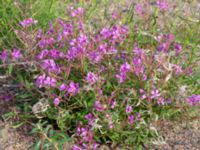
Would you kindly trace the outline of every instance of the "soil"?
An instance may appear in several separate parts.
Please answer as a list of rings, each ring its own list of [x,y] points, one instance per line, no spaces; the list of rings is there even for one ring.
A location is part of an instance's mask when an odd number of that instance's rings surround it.
[[[3,115],[4,114],[11,111],[13,112],[17,112],[16,108],[13,105],[12,107],[12,103],[8,102],[3,102],[5,101],[0,100],[0,114],[1,118],[0,123],[0,150],[28,150],[31,145],[32,145],[34,141],[34,137],[28,134],[30,129],[28,126],[23,126],[19,128],[13,128],[13,126],[18,120],[18,118],[13,118],[6,120],[2,118],[4,118]]]
[[[162,136],[154,141],[153,142],[153,148],[151,149],[158,150],[200,150],[200,118],[196,118],[191,121],[187,120],[185,120],[181,122],[164,122],[160,123],[157,127],[160,135]]]

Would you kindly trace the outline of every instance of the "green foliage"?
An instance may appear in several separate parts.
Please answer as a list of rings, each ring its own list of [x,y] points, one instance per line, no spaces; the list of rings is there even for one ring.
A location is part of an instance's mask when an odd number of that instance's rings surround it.
[[[69,149],[70,147],[70,145],[66,145],[66,143],[68,143],[73,139],[69,137],[68,137],[66,133],[57,131],[53,129],[52,125],[48,125],[47,122],[37,122],[39,123],[35,124],[33,128],[31,133],[36,134],[38,134],[40,138],[37,141],[32,147],[32,149],[36,150],[41,149],[51,149],[53,148],[57,150],[64,149]]]

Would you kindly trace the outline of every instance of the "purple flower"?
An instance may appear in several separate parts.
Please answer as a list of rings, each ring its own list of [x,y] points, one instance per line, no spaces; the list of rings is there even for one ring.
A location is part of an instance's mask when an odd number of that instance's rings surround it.
[[[16,49],[14,49],[12,53],[13,54],[11,54],[13,59],[16,60],[22,57],[22,55],[20,51]]]
[[[146,80],[145,79],[143,72],[144,74],[144,66],[142,65],[137,65],[139,66],[135,66],[134,68],[134,72],[138,77],[141,73],[142,74],[144,78],[142,79]]]
[[[168,98],[165,103],[167,104],[171,104],[172,102],[172,98]]]
[[[143,77],[141,78],[144,80],[146,80],[146,77],[144,73],[144,67],[142,63],[142,58],[141,60],[140,56],[136,57],[135,56],[132,60],[132,64],[134,65],[134,72],[138,77],[141,73]]]
[[[80,7],[78,8],[71,13],[72,18],[73,17],[82,16],[84,13],[84,9]]]
[[[111,35],[111,33],[109,29],[107,28],[103,28],[100,33],[103,37],[105,39],[109,38]]]
[[[77,146],[78,145],[73,145],[72,148],[72,150],[83,150],[83,149]]]
[[[182,50],[182,46],[180,44],[176,43],[175,42],[174,46],[176,53],[177,56]]]
[[[134,44],[133,53],[139,58],[145,53],[143,49],[139,48],[137,44]]]
[[[148,95],[144,94],[141,96],[141,100],[143,100],[147,98],[147,96]]]
[[[143,11],[142,9],[142,5],[139,3],[138,2],[135,6],[135,11],[138,15],[142,15]]]
[[[97,75],[91,72],[88,72],[86,78],[87,82],[92,85],[93,84],[95,84],[99,79]]]
[[[41,75],[37,78],[36,83],[36,85],[40,88],[47,86],[56,87],[56,84],[57,82],[55,78],[47,76],[47,78],[45,74],[42,75]]]
[[[59,98],[55,98],[53,102],[55,106],[58,106],[60,102],[60,99]]]
[[[157,100],[157,104],[160,105],[164,105],[165,103],[165,99],[163,97],[159,97]]]
[[[184,70],[186,70],[186,74],[190,76],[192,75],[193,71],[194,70],[190,67],[189,67]]]
[[[120,67],[120,74],[117,74],[116,77],[119,83],[123,83],[126,79],[126,73],[128,73],[131,69],[131,65],[126,62],[127,63],[122,64]]]
[[[93,120],[94,118],[94,116],[90,113],[86,115],[85,114],[85,119],[89,120]]]
[[[117,74],[116,77],[119,83],[123,83],[126,79],[126,74],[122,74],[124,73],[121,74]]]
[[[144,89],[139,89],[139,93],[142,94],[145,92]]]
[[[119,15],[117,12],[112,12],[112,17],[113,19],[117,19]]]
[[[44,60],[41,66],[43,66],[41,67],[49,72],[56,73],[60,73],[60,69],[58,65],[55,63],[53,59],[46,59],[48,60]]]
[[[129,114],[132,112],[132,106],[128,105],[126,107],[126,113]]]
[[[169,9],[169,5],[167,1],[165,0],[157,0],[157,6],[161,11],[165,11]]]
[[[40,47],[41,49],[46,47],[47,45],[47,40],[46,39],[42,39],[42,41],[41,39],[38,45],[39,45],[39,49]]]
[[[98,50],[99,52],[103,54],[107,52],[107,44],[106,43],[104,44],[100,44]]]
[[[99,89],[97,93],[99,97],[103,96],[103,92],[102,89]]]
[[[34,18],[29,18],[27,19],[26,19],[20,22],[20,24],[24,27],[28,27],[32,25],[33,24],[37,24],[38,22],[39,21],[32,19]]]
[[[80,49],[76,47],[73,47],[71,48],[67,51],[67,55],[66,56],[68,60],[73,60],[77,57],[80,52]]]
[[[117,53],[117,49],[113,46],[112,45],[109,49],[109,53],[114,54],[116,54]]]
[[[188,104],[193,106],[199,104],[200,102],[200,95],[193,95],[187,98],[187,102]]]
[[[52,87],[56,87],[56,84],[57,82],[55,78],[47,76],[45,80],[44,81],[44,85],[51,86]]]
[[[77,12],[77,14],[82,15],[83,15],[84,11],[84,9],[80,7],[76,10]]]
[[[141,116],[140,112],[137,112],[136,114],[136,118],[139,119]]]
[[[86,35],[84,34],[80,34],[80,35],[77,39],[78,43],[82,46],[84,46],[88,43],[88,39]]]
[[[79,127],[78,126],[77,133],[84,141],[88,143],[89,141],[90,143],[93,138],[93,135],[89,128],[87,127],[84,128],[84,127],[81,128]]]
[[[135,121],[135,117],[133,115],[129,115],[131,116],[128,116],[128,124],[133,124]]]
[[[125,73],[130,71],[131,69],[131,65],[126,62],[127,63],[122,64],[120,68],[120,73]]]
[[[175,70],[176,75],[178,75],[183,72],[182,67],[178,65],[172,64],[172,66]]]
[[[167,52],[168,51],[169,45],[168,43],[162,43],[158,46],[157,51],[162,52],[160,51]]]
[[[52,34],[54,30],[53,29],[52,21],[49,22],[49,27],[48,34]]]
[[[141,66],[142,62],[142,59],[139,57],[135,57],[132,59],[132,63],[136,66]]]
[[[43,61],[42,65],[41,65],[43,69],[54,68],[56,67],[56,65],[53,59],[45,59],[47,60],[43,60]]]
[[[65,85],[64,83],[60,85],[59,90],[61,91],[65,91],[67,88],[66,83]]]
[[[78,22],[79,30],[82,31],[84,30],[84,23],[81,21]]]
[[[166,35],[166,39],[168,43],[169,43],[173,42],[175,38],[173,34],[171,33],[170,33]]]
[[[36,37],[38,39],[42,38],[43,33],[42,30],[43,29],[39,29],[37,34]]]
[[[0,54],[0,58],[3,62],[7,60],[8,56],[8,54],[7,50],[3,50]]]
[[[49,51],[49,56],[54,59],[56,59],[60,58],[61,54],[61,52],[60,51],[56,49],[53,49]]]
[[[44,50],[42,50],[37,56],[37,58],[41,60],[47,57],[49,53],[50,52],[46,49]]]
[[[94,149],[92,150],[96,150],[98,148],[99,144],[98,144],[95,142],[94,141],[92,148]]]
[[[109,123],[109,126],[108,124],[109,129],[115,128],[114,127],[113,123]]]
[[[94,108],[98,111],[103,111],[104,109],[104,108],[100,102],[101,101],[95,101]]]
[[[63,38],[61,33],[60,32],[57,36],[57,40],[60,42],[62,39]]]
[[[46,75],[44,74],[42,75],[41,75],[37,78],[36,83],[36,85],[40,88],[44,86],[44,81],[46,77]]]
[[[54,44],[55,43],[55,39],[52,37],[50,37],[50,38],[46,40],[46,43],[50,45]]]
[[[151,99],[159,97],[161,95],[159,91],[160,90],[158,90],[155,89],[151,91]]]
[[[90,113],[86,115],[85,114],[85,119],[87,119],[89,123],[88,124],[92,126],[94,121],[94,116]]]
[[[9,95],[2,95],[1,97],[0,95],[0,99],[6,101],[4,102],[8,102],[12,100],[13,98],[13,96]]]
[[[97,63],[101,61],[103,57],[102,54],[98,53],[94,51],[92,53],[91,51],[88,55],[89,58],[92,63]]]
[[[112,27],[111,31],[112,35],[112,38],[113,42],[119,39],[120,39],[121,35],[119,28],[117,26],[113,26],[115,27]]]
[[[80,89],[79,88],[79,84],[78,83],[70,82],[69,86],[67,87],[67,91],[69,94],[76,95],[78,92],[79,94]]]
[[[114,109],[116,106],[116,101],[114,100],[112,100],[111,105],[111,109]]]
[[[144,73],[142,79],[144,81],[148,80],[147,79],[147,77]]]

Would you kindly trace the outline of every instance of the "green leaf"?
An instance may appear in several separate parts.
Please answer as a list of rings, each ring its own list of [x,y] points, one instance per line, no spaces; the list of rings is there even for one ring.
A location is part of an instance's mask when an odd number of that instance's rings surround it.
[[[14,112],[9,112],[3,115],[2,116],[2,117],[5,121],[10,119],[11,118],[17,114]]]
[[[33,149],[35,150],[39,150],[40,149],[41,141],[40,139],[38,142],[33,145]]]
[[[13,69],[13,65],[9,65],[8,69],[8,73],[9,75],[12,74]]]
[[[11,126],[11,127],[16,129],[17,128],[18,128],[25,124],[25,122],[16,122],[18,123],[14,123],[16,124]]]

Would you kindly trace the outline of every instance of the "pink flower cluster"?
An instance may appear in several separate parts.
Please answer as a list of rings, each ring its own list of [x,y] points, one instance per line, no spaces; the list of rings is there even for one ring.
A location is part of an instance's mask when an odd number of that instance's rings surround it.
[[[168,4],[167,0],[157,0],[157,7],[162,11],[167,11],[169,8],[169,2]]]
[[[36,85],[40,88],[45,87],[51,87],[55,88],[57,83],[57,80],[55,78],[48,76],[45,75],[47,74],[45,74],[38,76],[38,77],[36,81]]]
[[[187,98],[187,103],[193,106],[196,105],[200,104],[200,95],[193,95]]]
[[[19,50],[15,48],[11,51],[13,52],[9,52],[9,51],[5,49],[1,52],[0,53],[0,59],[3,61],[1,62],[12,61],[10,60],[16,61],[22,58],[23,58],[23,56],[20,50]]]
[[[86,81],[92,85],[96,83],[97,81],[98,83],[99,77],[97,75],[91,72],[88,72],[86,77]]]
[[[30,17],[30,18],[24,20],[19,23],[24,27],[28,27],[34,24],[37,24],[38,22],[38,21],[33,19],[33,18]]]
[[[79,145],[80,146],[76,145],[73,145],[72,150],[82,150],[90,148],[90,149],[95,150],[98,148],[99,144],[96,143],[94,139],[94,135],[90,128],[86,126],[87,127],[78,127],[77,130],[76,134],[80,139],[79,143],[78,141]]]

